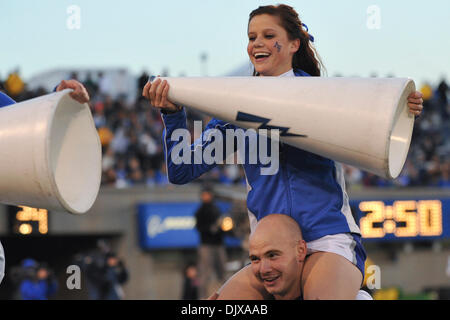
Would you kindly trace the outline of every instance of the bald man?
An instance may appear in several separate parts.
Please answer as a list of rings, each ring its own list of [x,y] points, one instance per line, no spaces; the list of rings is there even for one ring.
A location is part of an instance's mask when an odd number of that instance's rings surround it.
[[[286,214],[271,214],[260,220],[249,239],[249,256],[251,264],[243,268],[225,283],[216,295],[214,295],[209,299],[228,300],[265,300],[269,299],[284,300],[291,300],[302,299],[302,289],[304,285],[302,277],[304,262],[307,255],[307,244],[303,239],[301,231],[296,221]],[[365,291],[360,291],[355,299],[360,300],[373,300]]]
[[[254,276],[264,287],[266,291],[278,300],[292,300],[301,298],[301,286],[300,284],[303,267],[307,252],[306,242],[303,240],[301,232],[297,222],[287,215],[274,215],[268,216],[260,221],[254,233],[251,235],[249,245],[249,256],[251,263],[251,270]]]
[[[289,300],[301,298],[301,276],[307,251],[306,243],[302,237],[301,231],[296,221],[284,214],[273,214],[265,217],[259,221],[254,231],[249,237],[249,256],[251,264],[245,267],[226,282],[219,291],[216,299],[223,300],[263,300],[272,299]]]

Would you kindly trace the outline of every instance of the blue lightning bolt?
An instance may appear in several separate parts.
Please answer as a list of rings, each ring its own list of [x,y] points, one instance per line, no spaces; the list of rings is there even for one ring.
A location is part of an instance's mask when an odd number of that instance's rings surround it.
[[[260,129],[276,129],[280,130],[280,136],[291,137],[307,137],[306,135],[296,134],[287,132],[291,129],[288,127],[283,127],[270,125],[266,124],[271,121],[271,119],[265,118],[250,114],[242,112],[238,112],[236,119],[238,121],[243,121],[257,123],[261,123],[261,125],[257,128]]]

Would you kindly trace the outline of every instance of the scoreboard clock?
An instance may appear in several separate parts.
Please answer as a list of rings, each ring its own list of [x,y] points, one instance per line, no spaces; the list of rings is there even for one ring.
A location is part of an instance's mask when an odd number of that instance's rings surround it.
[[[13,234],[26,235],[44,235],[48,234],[49,228],[49,212],[45,209],[34,208],[23,206],[15,207],[17,206],[8,206],[9,215],[10,229]]]
[[[425,200],[396,200],[362,201],[351,201],[351,205],[359,225],[361,231],[362,237],[368,240],[420,240],[446,238],[450,238],[450,199],[427,199]]]

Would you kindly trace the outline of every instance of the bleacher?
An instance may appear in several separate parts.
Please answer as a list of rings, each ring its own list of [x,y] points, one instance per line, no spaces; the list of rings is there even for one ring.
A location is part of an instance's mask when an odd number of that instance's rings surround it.
[[[150,106],[149,102],[141,96],[141,91],[150,75],[145,72],[135,79],[137,91],[133,94],[111,94],[111,81],[100,72],[93,75],[88,72],[82,72],[83,78],[77,79],[85,84],[91,98],[90,105],[95,123],[101,140],[103,152],[103,167],[102,184],[122,188],[138,185],[168,185],[162,145],[162,136],[163,126],[159,110]],[[368,187],[416,187],[421,186],[450,187],[450,106],[448,96],[449,89],[444,79],[442,79],[435,88],[426,83],[419,89],[424,95],[424,111],[420,117],[416,119],[410,150],[403,171],[396,180],[387,180],[344,164],[347,186],[356,189]],[[245,184],[244,172],[240,166],[232,165],[219,165],[193,183],[200,183],[204,180],[227,185],[236,185]],[[3,90],[18,102],[48,93],[48,88],[38,87],[30,90],[20,79],[20,75],[12,73],[6,80],[0,82]],[[208,117],[187,108],[188,126],[193,137],[193,120],[202,120],[203,125],[207,125]],[[79,78],[78,73],[72,72],[69,78]]]

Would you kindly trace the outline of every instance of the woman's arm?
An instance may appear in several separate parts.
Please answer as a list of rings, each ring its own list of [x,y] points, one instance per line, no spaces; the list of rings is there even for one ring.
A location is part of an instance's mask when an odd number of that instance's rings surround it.
[[[160,109],[162,118],[164,123],[163,142],[164,153],[167,169],[169,182],[176,184],[185,184],[195,179],[204,173],[212,169],[219,163],[223,163],[227,156],[226,151],[225,135],[226,129],[234,129],[235,126],[216,119],[211,120],[201,134],[201,135],[192,145],[190,133],[186,125],[186,114],[184,108],[176,105],[168,100],[169,85],[166,80],[162,81],[159,77],[156,80],[147,82],[142,91],[142,95],[150,101],[151,106]],[[214,154],[212,157],[213,152],[205,152],[206,150],[210,151],[214,150]]]
[[[197,178],[214,167],[219,163],[224,163],[227,153],[225,139],[225,135],[226,129],[235,129],[234,125],[216,119],[212,119],[207,125],[199,138],[191,144],[190,133],[186,126],[186,114],[183,109],[182,111],[170,114],[162,114],[164,124],[163,141],[163,146],[169,181],[175,184],[185,184]],[[214,158],[210,157],[210,153],[205,151],[212,148],[215,149]]]

